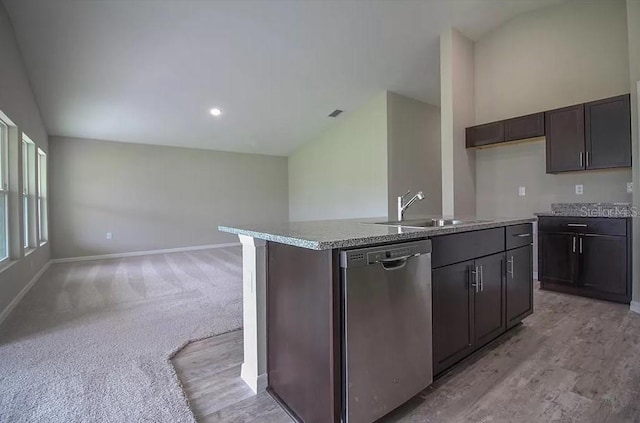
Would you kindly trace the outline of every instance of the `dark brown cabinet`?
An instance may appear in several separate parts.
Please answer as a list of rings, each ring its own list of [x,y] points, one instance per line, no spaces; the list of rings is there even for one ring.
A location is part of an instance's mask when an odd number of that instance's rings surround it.
[[[513,141],[545,136],[545,130],[544,113],[537,113],[535,114],[509,119],[504,121],[505,131],[505,141]]]
[[[577,285],[577,261],[576,256],[577,238],[574,234],[558,233],[551,233],[539,232],[539,258],[540,262],[539,271],[539,278],[550,283],[570,285]]]
[[[504,122],[500,121],[500,122],[489,123],[468,128],[466,128],[466,148],[479,147],[492,144],[500,143],[505,141],[505,127]]]
[[[631,167],[631,130],[630,107],[630,95],[624,95],[585,104],[585,124],[586,152],[585,163],[586,169],[596,169],[622,167]]]
[[[546,173],[555,173],[623,167],[630,167],[632,162],[630,94],[614,97],[490,123],[466,128],[466,148],[479,148],[508,142],[542,137],[546,136]]]
[[[474,271],[476,281],[474,289],[474,318],[475,320],[474,331],[475,346],[482,346],[502,333],[506,330],[504,307],[505,303],[504,298],[504,253],[494,255],[479,259],[475,261],[476,270]]]
[[[631,299],[631,218],[600,218],[540,217],[539,226],[539,278],[543,289],[552,290],[625,303],[629,303]]]
[[[516,325],[524,318],[533,313],[533,271],[532,256],[533,248],[531,244],[526,246],[507,251],[506,256],[507,267],[506,278],[506,325],[508,329]]]
[[[534,114],[475,126],[466,128],[466,148],[475,148],[508,142],[538,137],[544,136],[544,113],[538,113]]]
[[[433,304],[433,338],[434,374],[439,374],[505,332],[508,326],[513,327],[532,312],[532,236],[532,224],[525,224],[493,229],[434,237],[432,262],[434,267],[432,274]],[[515,265],[515,279],[509,282],[507,272],[507,257],[511,257]],[[509,245],[514,248],[505,253]]]
[[[438,373],[454,364],[505,331],[505,316],[503,312],[504,300],[504,252],[487,257],[446,266],[434,270],[432,274],[433,304],[434,372]]]
[[[474,337],[473,327],[474,323],[474,311],[473,292],[470,283],[474,266],[474,261],[468,261],[435,269],[432,273],[433,317],[433,339],[434,373],[438,373],[465,357],[473,351]]]
[[[583,104],[545,112],[546,155],[547,163],[547,173],[553,173],[571,171],[583,170],[585,165],[584,109]]]
[[[580,254],[580,281],[585,288],[611,294],[625,296],[627,288],[627,243],[625,237],[615,236],[587,235],[580,235],[578,243],[578,250]]]
[[[546,152],[547,158],[547,173],[557,173],[571,171],[624,167],[631,167],[631,136],[630,99],[629,94],[549,111],[545,113]]]

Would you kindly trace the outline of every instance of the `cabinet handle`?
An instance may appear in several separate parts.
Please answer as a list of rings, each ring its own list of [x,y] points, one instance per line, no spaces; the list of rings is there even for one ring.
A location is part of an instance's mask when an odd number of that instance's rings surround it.
[[[584,165],[584,153],[582,152],[581,151],[579,155],[580,161],[580,167],[583,167]]]
[[[532,235],[529,233],[525,233],[523,234],[514,234],[513,236],[521,238],[528,237]]]
[[[567,224],[568,227],[583,227],[585,228],[589,225],[585,224],[571,223]]]
[[[586,167],[588,168],[590,165],[590,154],[587,150],[586,155]]]
[[[576,251],[576,238],[574,235],[573,240],[573,253],[577,252]]]
[[[510,275],[513,280],[514,278],[514,267],[515,261],[514,256],[510,256],[512,257],[508,260],[508,263],[511,267],[507,271],[508,275]]]
[[[478,279],[479,271],[477,266],[475,266],[473,271],[472,269],[471,272],[472,276],[473,274],[474,282],[471,283],[471,286],[475,288],[475,292],[478,293],[479,291],[479,284]]]
[[[482,293],[484,290],[484,286],[483,269],[483,265],[481,265],[480,268],[480,287]]]
[[[580,237],[579,244],[579,253],[582,254],[583,252],[583,239],[584,238]]]

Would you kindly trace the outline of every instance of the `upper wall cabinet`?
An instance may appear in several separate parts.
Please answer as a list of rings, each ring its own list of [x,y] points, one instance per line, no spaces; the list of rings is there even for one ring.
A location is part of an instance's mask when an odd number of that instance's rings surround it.
[[[544,113],[534,114],[510,119],[466,128],[466,148],[475,148],[513,141],[544,136]]]
[[[537,113],[529,115],[510,119],[504,121],[505,129],[505,141],[513,141],[545,136],[545,128],[544,113]]]
[[[466,148],[477,147],[505,142],[505,126],[503,121],[491,123],[466,128]]]
[[[584,170],[624,167],[631,167],[631,138],[630,95],[623,95],[615,97],[550,111],[545,114],[546,132],[547,173],[555,173]]]
[[[630,167],[632,163],[630,94],[610,98],[510,119],[466,128],[466,148],[479,148],[514,141],[546,136],[546,163],[547,173],[556,173],[609,168]]]
[[[632,166],[631,157],[631,131],[630,98],[629,94],[608,99],[592,102],[585,104],[586,169],[597,169],[619,167],[628,167]]]
[[[571,171],[583,170],[585,165],[585,147],[584,124],[584,107],[582,104],[545,112],[546,141],[546,155],[547,173],[553,173]]]

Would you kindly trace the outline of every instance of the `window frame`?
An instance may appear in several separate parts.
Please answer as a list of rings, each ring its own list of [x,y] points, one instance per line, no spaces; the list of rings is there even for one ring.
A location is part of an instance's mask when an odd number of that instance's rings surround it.
[[[21,197],[23,208],[23,241],[22,246],[26,254],[37,247],[32,243],[34,236],[35,224],[35,212],[32,206],[34,193],[32,187],[35,182],[35,170],[34,155],[35,143],[24,133],[22,133],[21,145],[22,151],[22,192]]]
[[[0,258],[0,266],[10,261],[11,257],[10,251],[9,232],[9,182],[9,162],[8,158],[9,154],[8,148],[9,140],[9,125],[0,119],[0,196],[4,196],[4,222],[0,222],[0,223],[5,225],[4,234],[5,232],[5,239],[4,239],[6,255],[5,257]]]
[[[47,153],[40,148],[37,148],[37,191],[36,205],[37,209],[38,231],[38,242],[39,246],[45,245],[48,241],[48,205],[47,201],[48,193],[48,175],[47,171],[48,161]]]

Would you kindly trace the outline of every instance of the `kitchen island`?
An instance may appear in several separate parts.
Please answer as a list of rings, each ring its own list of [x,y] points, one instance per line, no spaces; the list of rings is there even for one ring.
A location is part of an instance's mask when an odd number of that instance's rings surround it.
[[[345,339],[345,251],[368,247],[408,245],[427,239],[431,253],[430,267],[416,267],[429,291],[429,305],[433,307],[423,333],[412,332],[433,347],[425,351],[424,364],[435,377],[517,324],[532,312],[532,218],[503,218],[485,220],[465,219],[438,226],[399,226],[375,224],[383,219],[360,219],[307,222],[294,222],[272,225],[219,226],[219,230],[239,235],[243,248],[244,340],[245,353],[241,376],[256,393],[267,388],[294,418],[306,422],[368,421],[347,411],[349,400],[354,404],[364,399],[347,395],[351,383],[346,381]],[[392,410],[376,392],[373,385],[371,398],[384,414]],[[403,384],[401,379],[393,382]]]

